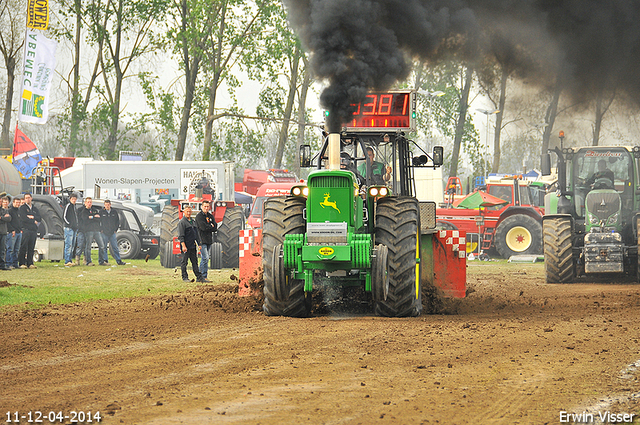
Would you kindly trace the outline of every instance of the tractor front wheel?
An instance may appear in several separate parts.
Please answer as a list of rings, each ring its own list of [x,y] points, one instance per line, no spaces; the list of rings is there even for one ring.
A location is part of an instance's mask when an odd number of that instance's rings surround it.
[[[543,221],[545,272],[547,283],[572,283],[575,273],[574,268],[572,244],[572,231],[571,220],[567,218],[551,218]]]
[[[278,315],[296,317],[306,317],[310,315],[311,309],[311,293],[304,292],[304,281],[299,279],[292,279],[284,267],[281,253],[282,249],[282,244],[287,234],[303,234],[307,226],[302,214],[307,202],[304,198],[290,197],[272,197],[265,201],[263,211],[263,260],[264,298],[263,310],[266,315],[271,316]]]
[[[263,311],[268,316],[308,317],[311,310],[311,294],[306,294],[304,290],[304,280],[296,279],[292,279],[285,269],[282,254],[282,245],[278,244],[272,251],[272,268],[273,278],[268,281],[265,278],[264,293],[264,300]]]
[[[375,243],[385,245],[388,249],[388,272],[389,286],[386,300],[377,300],[375,306],[376,314],[389,317],[396,317],[419,316],[422,310],[419,253],[419,204],[415,198],[407,197],[389,197],[378,200],[376,208],[375,225]]]

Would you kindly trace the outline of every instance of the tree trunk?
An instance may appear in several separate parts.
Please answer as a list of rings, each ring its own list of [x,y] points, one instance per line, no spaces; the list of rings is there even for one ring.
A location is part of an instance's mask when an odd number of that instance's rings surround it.
[[[458,120],[456,125],[456,129],[450,169],[449,177],[453,177],[457,176],[458,170],[459,155],[466,119],[468,107],[468,100],[473,77],[474,70],[473,66],[468,66],[466,69],[466,73],[464,85],[461,95]]]
[[[308,89],[311,83],[310,72],[308,68],[308,64],[303,55],[303,63],[306,65],[303,71],[304,75],[299,97],[298,110],[298,130],[295,155],[296,161],[293,167],[294,171],[297,176],[300,176],[300,148],[304,143],[305,139],[306,121],[306,100]]]
[[[79,78],[80,57],[81,49],[80,45],[81,41],[82,16],[81,11],[81,0],[75,0],[74,4],[76,16],[76,22],[74,62],[72,89],[71,119],[70,126],[70,139],[66,151],[68,156],[74,157],[79,149],[79,130],[81,119],[82,111],[81,107],[82,103],[79,92]]]
[[[274,162],[274,168],[278,169],[282,167],[282,160],[286,143],[288,139],[288,134],[291,116],[296,93],[298,72],[300,57],[300,52],[298,48],[296,48],[292,62],[289,91],[287,102],[285,108],[282,125],[280,131],[278,143],[276,150],[276,154]]]
[[[3,120],[0,149],[1,148],[0,154],[5,155],[11,155],[13,143],[10,139],[9,132],[11,123],[12,109],[12,105],[14,90],[16,61],[15,56],[5,58],[7,81],[7,89],[5,101],[5,110]]]
[[[194,98],[195,86],[199,69],[199,60],[195,59],[192,65],[185,74],[185,87],[186,89],[184,102],[182,110],[182,114],[180,126],[178,134],[178,138],[175,157],[175,161],[182,161],[183,159],[186,143],[189,122]]]
[[[179,130],[175,156],[175,161],[182,161],[183,159],[188,131],[188,127],[195,93],[195,87],[199,71],[200,55],[194,52],[195,57],[191,58],[188,44],[184,39],[182,49],[182,58],[185,69],[185,95],[180,126]],[[187,32],[188,22],[188,5],[186,0],[182,0],[180,10],[182,22],[181,22],[183,34]]]
[[[504,111],[506,100],[506,90],[509,73],[506,66],[502,65],[502,73],[500,85],[500,95],[498,107],[498,111],[496,115],[496,121],[494,135],[494,158],[492,170],[493,173],[497,173],[500,165],[501,151],[501,131]]]
[[[543,155],[546,154],[549,148],[551,134],[557,113],[557,110],[559,99],[562,89],[561,79],[558,76],[558,80],[556,86],[551,102],[548,107],[545,118],[545,122],[546,126],[543,134],[542,153]]]
[[[224,34],[227,5],[226,1],[225,1],[221,12],[220,23],[217,39],[216,54],[213,65],[214,73],[214,77],[209,89],[209,104],[206,124],[205,125],[205,135],[203,143],[203,161],[209,161],[211,148],[213,119],[212,119],[215,109],[217,90],[222,69],[222,43]]]

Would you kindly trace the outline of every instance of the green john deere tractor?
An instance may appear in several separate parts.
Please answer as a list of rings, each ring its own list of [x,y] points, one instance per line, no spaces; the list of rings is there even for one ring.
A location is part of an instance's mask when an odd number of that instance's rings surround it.
[[[638,178],[640,147],[599,147],[591,147],[554,149],[557,156],[558,192],[546,194],[545,203],[546,214],[543,218],[543,231],[546,278],[548,283],[571,283],[576,276],[586,274],[623,273],[634,275],[640,282],[640,269],[638,265],[638,224],[640,205],[640,184]],[[543,156],[543,174],[550,174],[550,155]]]
[[[431,155],[421,151],[415,158],[410,149],[411,143],[398,128],[345,128],[341,134],[328,134],[317,157],[317,169],[311,172],[305,185],[293,187],[291,196],[270,198],[265,202],[263,214],[264,313],[306,318],[311,312],[311,297],[315,282],[321,279],[324,284],[346,287],[361,286],[372,298],[376,314],[384,316],[418,316],[422,311],[421,292],[421,234],[435,228],[435,202],[418,202],[414,195],[412,172],[414,166],[441,166],[443,157],[442,147],[436,147]],[[309,164],[309,148],[303,145],[301,157],[303,163]]]

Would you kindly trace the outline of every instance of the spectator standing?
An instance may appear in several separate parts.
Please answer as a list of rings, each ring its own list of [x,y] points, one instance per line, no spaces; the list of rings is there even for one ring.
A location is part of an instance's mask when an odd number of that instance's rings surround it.
[[[64,256],[65,266],[74,266],[73,259],[75,256],[75,248],[78,229],[78,224],[76,206],[75,206],[77,199],[77,194],[73,193],[69,197],[69,202],[65,207],[63,216],[64,226]]]
[[[197,251],[199,243],[199,236],[195,221],[192,217],[192,209],[190,206],[186,206],[183,211],[183,217],[178,224],[178,231],[180,244],[183,255],[181,266],[182,278],[184,282],[190,282],[187,271],[188,260],[191,260],[192,268],[198,282],[202,282],[202,277],[199,270],[197,262]]]
[[[19,255],[19,267],[23,269],[30,268],[34,269],[38,267],[33,264],[33,257],[37,235],[38,227],[41,221],[41,217],[39,211],[32,203],[32,197],[31,193],[26,193],[24,196],[24,204],[20,206],[20,213],[23,233]]]
[[[19,208],[21,204],[21,198],[16,196],[13,200],[12,206],[8,209],[11,216],[11,221],[7,223],[6,253],[6,262],[8,267],[14,269],[19,267],[18,259],[22,238],[21,215],[20,217]]]
[[[107,199],[104,202],[104,208],[101,217],[101,234],[104,244],[104,250],[103,259],[105,260],[105,264],[108,264],[108,257],[107,246],[110,245],[112,250],[112,256],[118,265],[125,265],[126,263],[121,260],[119,249],[117,241],[116,233],[119,228],[119,214],[111,208],[111,201]]]
[[[0,208],[0,270],[10,270],[5,256],[6,252],[6,242],[8,230],[8,224],[12,219],[9,209],[9,199],[6,195],[1,198],[2,202]]]
[[[101,216],[97,208],[93,207],[91,196],[84,199],[84,206],[78,213],[78,226],[79,230],[78,237],[78,248],[84,247],[85,263],[88,266],[94,266],[91,255],[91,246],[94,239],[98,245],[99,251],[99,265],[105,265],[106,259],[103,258],[104,252],[104,244],[100,232]]]
[[[203,282],[211,282],[207,278],[212,245],[215,240],[214,235],[217,229],[217,224],[214,217],[210,212],[211,208],[210,200],[203,200],[201,206],[201,211],[196,216],[195,220],[199,235],[200,240],[202,244],[200,249],[201,255],[199,270],[201,274]]]

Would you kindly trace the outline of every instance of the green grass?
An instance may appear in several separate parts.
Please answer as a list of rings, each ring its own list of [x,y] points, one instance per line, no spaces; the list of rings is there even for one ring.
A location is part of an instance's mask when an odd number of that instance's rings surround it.
[[[159,259],[147,261],[141,260],[125,260],[128,264],[124,266],[98,266],[90,267],[84,266],[64,267],[63,263],[44,261],[37,263],[37,269],[18,269],[10,271],[0,271],[0,311],[38,308],[48,304],[64,304],[120,298],[124,298],[180,292],[201,285],[195,282],[187,283],[182,281],[180,271],[161,267]],[[209,270],[208,277],[212,284],[235,283],[229,279],[231,275],[238,275],[237,270],[225,269],[223,270]],[[188,269],[190,279],[194,276],[189,265]],[[6,287],[5,280],[10,285]]]

